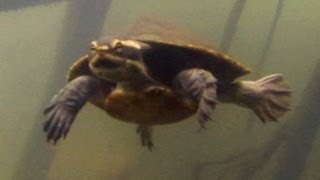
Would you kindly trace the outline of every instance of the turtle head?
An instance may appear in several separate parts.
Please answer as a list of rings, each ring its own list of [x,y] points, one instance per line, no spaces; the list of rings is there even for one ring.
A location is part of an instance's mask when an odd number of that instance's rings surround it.
[[[91,42],[90,47],[91,51],[93,51],[100,54],[108,53],[113,55],[132,60],[141,60],[142,58],[142,53],[147,49],[149,49],[149,45],[145,43],[138,41],[134,40],[122,39],[116,39],[118,38],[112,39],[107,38],[100,40]]]
[[[146,44],[138,41],[132,40],[110,39],[103,39],[103,40],[91,42],[90,47],[91,52],[89,56],[90,58],[90,62],[89,64],[90,68],[95,75],[100,78],[115,82],[123,81],[129,78],[129,77],[136,76],[137,72],[139,74],[145,71],[142,62],[142,54],[145,49],[149,46]]]

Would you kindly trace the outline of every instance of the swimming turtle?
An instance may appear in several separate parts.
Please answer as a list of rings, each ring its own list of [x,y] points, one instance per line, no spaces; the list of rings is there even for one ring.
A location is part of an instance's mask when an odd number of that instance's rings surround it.
[[[142,145],[151,149],[153,145],[152,140],[152,126],[177,122],[186,119],[194,114],[203,128],[206,122],[211,119],[211,113],[218,103],[232,103],[252,109],[262,122],[275,121],[289,110],[289,102],[291,91],[288,84],[282,74],[273,74],[254,81],[236,81],[236,78],[249,73],[250,70],[227,55],[215,49],[199,44],[176,39],[176,37],[166,38],[159,33],[133,33],[127,35],[111,37],[91,42],[90,47],[90,52],[79,59],[71,66],[67,79],[68,83],[52,100],[44,112],[47,117],[44,127],[48,141],[52,140],[55,144],[61,137],[65,138],[78,112],[88,101],[105,111],[111,116],[120,120],[138,124],[137,132],[140,136]]]

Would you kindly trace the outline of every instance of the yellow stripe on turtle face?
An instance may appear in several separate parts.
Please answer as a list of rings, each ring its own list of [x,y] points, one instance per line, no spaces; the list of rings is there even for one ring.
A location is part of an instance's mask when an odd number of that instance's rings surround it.
[[[113,41],[112,39],[111,46],[113,48],[122,47],[126,46],[124,47],[129,47],[137,50],[141,50],[141,46],[140,45],[137,41],[131,40],[124,40],[114,39]]]

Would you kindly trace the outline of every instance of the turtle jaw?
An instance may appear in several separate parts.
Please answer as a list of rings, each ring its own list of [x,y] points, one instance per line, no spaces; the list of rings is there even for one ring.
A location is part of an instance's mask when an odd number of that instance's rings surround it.
[[[118,82],[123,80],[125,74],[127,74],[125,71],[125,66],[127,59],[122,57],[117,56],[107,53],[95,53],[91,58],[89,62],[89,66],[94,75],[102,79],[103,79],[114,82]]]
[[[118,68],[122,66],[126,63],[127,59],[127,58],[122,57],[110,54],[111,53],[97,53],[93,55],[90,61],[90,68],[92,68],[92,70],[101,70],[114,69]]]
[[[106,53],[102,54],[96,54],[91,57],[89,61],[89,67],[94,75],[101,79],[117,83],[122,82],[128,82],[133,83],[146,79],[148,75],[147,74],[145,68],[141,62],[140,61],[136,61],[119,56],[109,53]]]

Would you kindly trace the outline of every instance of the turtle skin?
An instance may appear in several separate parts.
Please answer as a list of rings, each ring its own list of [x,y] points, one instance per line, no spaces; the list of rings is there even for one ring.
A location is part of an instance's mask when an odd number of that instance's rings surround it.
[[[68,83],[52,100],[44,112],[47,117],[44,127],[48,141],[52,140],[54,144],[62,137],[66,137],[78,113],[86,102],[90,102],[106,112],[111,116],[117,119],[138,124],[137,132],[140,136],[142,145],[148,147],[150,151],[153,147],[151,126],[179,122],[195,114],[201,126],[205,127],[206,122],[210,120],[212,112],[218,103],[232,103],[252,109],[263,122],[275,121],[289,111],[291,91],[289,86],[282,74],[275,74],[267,76],[256,81],[234,81],[239,77],[251,72],[249,68],[245,67],[229,56],[212,48],[186,41],[173,41],[155,34],[146,34],[133,33],[121,37],[105,38],[91,43],[91,52],[77,60],[70,68],[68,76]]]

